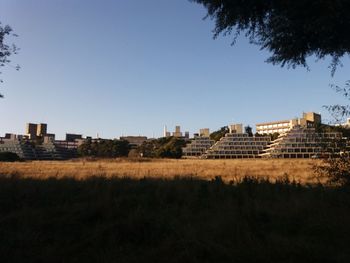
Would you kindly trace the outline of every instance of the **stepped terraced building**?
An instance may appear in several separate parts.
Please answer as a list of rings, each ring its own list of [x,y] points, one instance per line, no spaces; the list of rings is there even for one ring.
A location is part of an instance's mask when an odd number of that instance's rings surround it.
[[[76,148],[70,149],[58,143],[53,142],[49,141],[35,146],[33,144],[26,140],[12,139],[8,140],[3,138],[0,143],[0,152],[9,152],[16,153],[21,159],[28,160],[63,160],[72,158],[76,157]]]
[[[38,158],[36,152],[30,143],[26,141],[17,140],[13,139],[2,139],[0,143],[0,152],[11,152],[16,154],[22,159],[30,160],[34,160]]]
[[[212,140],[208,137],[210,136],[198,136],[194,138],[192,142],[187,145],[187,146],[183,148],[183,157],[186,158],[196,158],[200,157],[214,144],[214,140]]]
[[[282,134],[267,147],[261,155],[261,157],[268,158],[318,158],[324,155],[326,156],[330,154],[339,153],[341,148],[345,145],[346,141],[342,138],[342,134],[338,132],[316,132],[314,128],[308,128],[299,126],[295,126],[290,130],[286,133]]]
[[[302,118],[288,120],[257,124],[257,136],[250,136],[243,132],[243,125],[239,124],[229,125],[229,132],[217,142],[215,144],[209,143],[209,137],[196,139],[184,149],[184,158],[193,157],[209,159],[226,159],[249,158],[318,158],[332,154],[339,154],[349,140],[342,138],[342,134],[338,132],[317,132],[316,129],[321,123],[321,115],[311,112],[303,114]],[[278,138],[272,142],[271,139],[275,133],[279,134]]]
[[[228,133],[223,137],[204,154],[202,158],[211,159],[226,159],[249,158],[260,158],[260,154],[262,154],[264,149],[266,148],[270,141],[270,136],[264,136],[252,137],[245,133]]]
[[[21,159],[28,160],[65,160],[77,157],[77,148],[83,141],[81,135],[67,134],[70,139],[65,141],[55,140],[55,134],[47,134],[47,124],[39,124],[27,123],[25,133],[27,135],[6,134],[5,137],[0,137],[0,152],[11,152],[17,154]]]

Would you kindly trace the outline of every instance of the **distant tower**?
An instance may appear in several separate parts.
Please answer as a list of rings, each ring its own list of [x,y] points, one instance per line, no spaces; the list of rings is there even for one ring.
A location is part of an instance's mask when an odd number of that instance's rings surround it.
[[[176,137],[182,137],[181,128],[180,126],[175,126],[175,132],[173,132],[173,136]]]
[[[27,123],[26,126],[25,134],[31,139],[35,139],[37,135],[37,124],[31,123]]]
[[[47,134],[47,124],[43,123],[39,123],[41,124],[37,124],[36,136],[46,136]]]
[[[209,137],[210,136],[210,132],[209,128],[202,128],[204,129],[200,129],[199,136],[204,137]]]
[[[165,124],[163,131],[163,137],[167,137],[167,127]]]
[[[242,134],[243,132],[243,124],[230,124],[229,127],[229,133],[235,133]]]

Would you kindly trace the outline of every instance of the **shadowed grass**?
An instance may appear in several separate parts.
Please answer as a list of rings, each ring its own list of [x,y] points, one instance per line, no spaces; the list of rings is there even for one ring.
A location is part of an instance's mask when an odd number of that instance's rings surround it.
[[[32,179],[13,178],[0,178],[0,246],[1,262],[257,262],[350,262],[349,242],[350,238],[350,191],[346,188],[326,188],[322,186],[308,187],[286,181],[273,183],[246,178],[234,185],[224,184],[219,177],[211,181],[204,181],[190,178],[169,180],[153,179],[143,179],[139,180],[93,177],[83,180],[77,180],[69,178],[40,180]]]

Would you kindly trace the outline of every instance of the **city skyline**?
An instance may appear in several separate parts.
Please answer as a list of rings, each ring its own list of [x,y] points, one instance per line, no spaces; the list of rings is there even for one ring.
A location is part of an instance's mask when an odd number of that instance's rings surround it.
[[[144,135],[148,137],[161,137],[164,124],[172,130],[177,124],[192,134],[205,127],[213,131],[231,123],[242,123],[253,126],[257,123],[295,117],[306,111],[320,112],[327,123],[330,118],[321,106],[342,103],[343,99],[328,86],[333,83],[341,85],[348,79],[346,69],[350,65],[348,57],[342,60],[344,67],[339,67],[332,79],[327,60],[314,63],[313,58],[309,59],[310,72],[303,68],[292,69],[282,68],[264,62],[269,54],[250,44],[243,38],[239,38],[236,46],[231,46],[232,37],[219,36],[216,40],[212,39],[213,21],[201,19],[207,14],[201,6],[185,1],[103,1],[103,5],[95,1],[13,1],[5,0],[0,3],[0,12],[3,24],[9,24],[19,36],[13,40],[21,50],[18,55],[11,57],[12,62],[22,67],[18,72],[10,67],[3,70],[2,77],[4,81],[0,88],[6,98],[0,100],[0,134],[10,133],[23,133],[23,123],[49,123],[49,131],[55,132],[60,139],[67,133],[76,133],[93,136],[97,134],[104,138],[113,138],[125,135]]]

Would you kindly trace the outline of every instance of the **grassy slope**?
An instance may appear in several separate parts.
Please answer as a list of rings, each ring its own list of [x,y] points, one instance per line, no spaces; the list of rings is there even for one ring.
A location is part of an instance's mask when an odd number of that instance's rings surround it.
[[[0,178],[0,246],[1,262],[192,262],[350,262],[350,191],[346,189],[330,189],[320,186],[311,188],[294,184],[257,182],[247,180],[237,185],[225,185],[220,180],[208,181],[181,179],[168,181],[146,179],[142,180],[91,178],[81,181],[70,179],[54,179],[44,180],[9,178]]]

